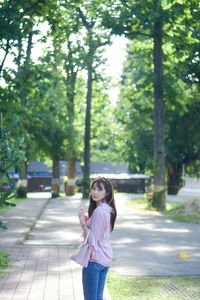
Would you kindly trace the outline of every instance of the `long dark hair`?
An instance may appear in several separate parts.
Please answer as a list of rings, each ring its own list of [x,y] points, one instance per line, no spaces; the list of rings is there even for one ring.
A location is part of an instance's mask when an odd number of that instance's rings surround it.
[[[111,218],[111,231],[113,231],[115,222],[117,216],[117,212],[115,203],[114,194],[114,189],[112,184],[110,180],[106,178],[102,177],[101,177],[94,180],[91,185],[91,190],[93,186],[95,183],[100,190],[101,188],[102,183],[106,191],[106,198],[105,196],[106,202],[107,204],[112,207]],[[97,206],[95,201],[92,198],[91,193],[90,195],[90,199],[88,211],[88,215],[90,218],[94,210]]]

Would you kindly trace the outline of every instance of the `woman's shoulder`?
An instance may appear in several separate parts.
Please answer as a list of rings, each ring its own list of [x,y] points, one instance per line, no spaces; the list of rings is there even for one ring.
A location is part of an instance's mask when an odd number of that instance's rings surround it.
[[[102,207],[100,207],[100,205],[96,207],[92,213],[91,217],[89,218],[87,223],[89,226],[91,221],[92,223],[92,220],[96,219],[100,220],[101,219],[105,219],[105,213]]]
[[[112,208],[109,204],[105,203],[101,203],[99,206],[98,205],[96,209],[98,209],[98,210],[103,212],[106,211],[110,213],[112,212]]]

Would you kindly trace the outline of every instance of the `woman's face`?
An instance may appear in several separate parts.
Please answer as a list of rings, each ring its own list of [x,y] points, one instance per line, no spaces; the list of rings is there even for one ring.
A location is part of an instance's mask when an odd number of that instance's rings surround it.
[[[91,195],[93,200],[99,204],[105,199],[106,195],[106,191],[103,184],[101,182],[99,187],[99,185],[96,184],[98,183],[94,183],[91,190]]]

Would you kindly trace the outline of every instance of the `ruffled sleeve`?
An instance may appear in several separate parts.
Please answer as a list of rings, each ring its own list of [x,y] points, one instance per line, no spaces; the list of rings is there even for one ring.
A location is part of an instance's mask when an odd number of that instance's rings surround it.
[[[79,239],[79,243],[80,245],[84,243],[86,236],[84,232],[83,232],[80,237]]]

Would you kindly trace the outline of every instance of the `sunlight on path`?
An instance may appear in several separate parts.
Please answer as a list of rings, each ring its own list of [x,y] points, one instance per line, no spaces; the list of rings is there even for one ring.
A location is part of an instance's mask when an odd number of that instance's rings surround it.
[[[33,193],[29,193],[27,194],[27,198],[51,198],[51,193],[49,192],[35,192]]]

